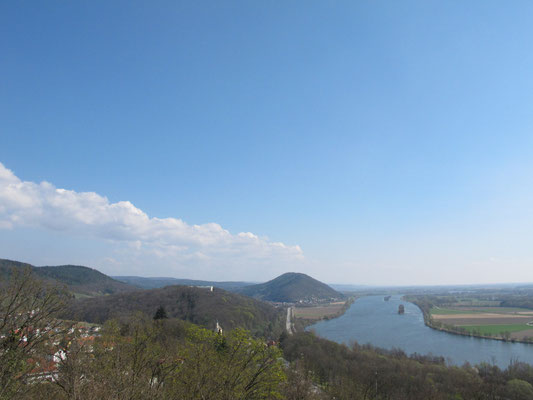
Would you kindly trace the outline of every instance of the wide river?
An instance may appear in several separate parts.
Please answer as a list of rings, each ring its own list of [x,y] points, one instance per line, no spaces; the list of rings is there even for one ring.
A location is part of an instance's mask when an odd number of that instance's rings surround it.
[[[416,353],[443,356],[449,364],[461,365],[467,361],[474,365],[484,361],[497,364],[501,368],[506,368],[512,359],[533,364],[533,345],[461,336],[435,330],[425,326],[422,312],[416,305],[400,300],[401,296],[392,296],[389,301],[384,301],[384,296],[368,296],[357,299],[341,317],[331,320],[319,322],[307,328],[322,337],[340,343],[349,344],[354,341],[363,344],[369,343],[375,346],[388,349],[397,348],[401,349],[408,354]],[[405,304],[405,314],[399,316],[398,311],[399,304]]]

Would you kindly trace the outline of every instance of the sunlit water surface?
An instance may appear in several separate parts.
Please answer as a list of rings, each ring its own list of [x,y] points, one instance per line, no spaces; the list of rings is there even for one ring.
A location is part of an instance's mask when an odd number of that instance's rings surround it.
[[[341,317],[327,321],[322,321],[310,326],[307,330],[314,330],[318,336],[340,343],[350,344],[355,341],[361,344],[369,343],[376,346],[388,349],[397,348],[401,349],[408,354],[416,353],[443,356],[449,364],[461,365],[468,361],[472,364],[477,364],[481,362],[493,362],[502,368],[506,368],[512,359],[533,364],[533,345],[461,336],[435,330],[425,326],[422,312],[416,305],[401,300],[401,296],[392,296],[389,301],[384,301],[384,296],[368,296],[357,299]],[[405,307],[405,314],[399,316],[397,307],[403,303]]]

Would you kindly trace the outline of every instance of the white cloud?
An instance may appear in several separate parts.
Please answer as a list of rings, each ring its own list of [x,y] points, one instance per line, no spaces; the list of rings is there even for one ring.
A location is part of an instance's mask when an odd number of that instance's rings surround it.
[[[273,242],[249,232],[233,234],[215,222],[199,225],[191,225],[178,218],[159,218],[151,217],[128,201],[112,203],[105,197],[93,192],[79,192],[57,188],[49,182],[36,183],[21,180],[0,162],[0,229],[12,229],[20,227],[26,227],[65,232],[70,235],[87,236],[98,239],[103,239],[117,243],[117,247],[131,256],[156,256],[181,267],[192,266],[207,269],[218,265],[256,268],[260,266],[273,265],[280,267],[302,259],[303,253],[299,246],[291,246],[278,242]]]

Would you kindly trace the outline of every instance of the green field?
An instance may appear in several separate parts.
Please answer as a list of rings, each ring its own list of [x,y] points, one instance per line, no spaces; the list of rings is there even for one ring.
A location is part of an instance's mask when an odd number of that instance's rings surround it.
[[[526,309],[522,308],[510,307],[476,307],[474,310],[470,307],[464,308],[457,307],[449,308],[445,308],[433,307],[430,311],[431,314],[440,315],[470,314],[487,313],[509,314],[522,312],[533,311]]]
[[[511,332],[509,333],[532,329],[532,327],[525,324],[511,324],[507,325],[477,325],[459,326],[465,329],[470,332],[474,332],[475,331],[480,333],[484,335],[499,335],[503,332]]]
[[[510,307],[481,307],[477,308],[476,306],[475,312],[480,313],[502,313],[509,314],[532,311],[532,310],[524,308]]]
[[[475,314],[479,311],[467,310],[453,309],[449,308],[445,308],[433,307],[430,311],[431,314],[440,315],[444,315],[465,314]]]

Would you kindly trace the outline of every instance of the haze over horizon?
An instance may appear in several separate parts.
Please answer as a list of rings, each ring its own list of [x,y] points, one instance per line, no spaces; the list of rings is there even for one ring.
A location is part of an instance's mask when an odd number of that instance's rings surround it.
[[[533,185],[533,50],[530,2],[518,1],[504,7],[497,1],[448,2],[428,1],[251,3],[242,1],[214,2],[116,2],[66,3],[54,0],[37,4],[6,2],[0,4],[0,51],[0,257],[42,265],[75,264],[90,266],[110,275],[164,276],[209,280],[266,281],[288,271],[303,272],[324,282],[377,285],[429,285],[533,282]]]

